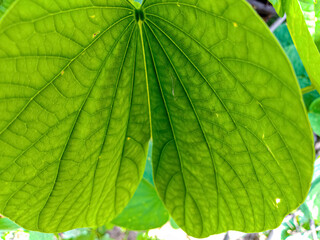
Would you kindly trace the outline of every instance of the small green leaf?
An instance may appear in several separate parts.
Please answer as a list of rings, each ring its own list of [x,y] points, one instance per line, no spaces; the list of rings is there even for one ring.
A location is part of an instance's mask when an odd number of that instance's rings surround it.
[[[315,100],[314,100],[310,106],[309,111],[309,119],[313,130],[319,137],[320,135],[320,98],[319,98]]]
[[[285,8],[286,0],[269,0],[269,2],[271,2],[279,15],[282,17],[283,17],[285,12]]]
[[[169,215],[163,204],[159,198],[156,191],[152,185],[147,180],[143,179],[142,180],[136,192],[131,200],[122,213],[113,220],[112,223],[125,228],[133,230],[147,230],[156,228],[160,227],[166,223],[169,219]]]

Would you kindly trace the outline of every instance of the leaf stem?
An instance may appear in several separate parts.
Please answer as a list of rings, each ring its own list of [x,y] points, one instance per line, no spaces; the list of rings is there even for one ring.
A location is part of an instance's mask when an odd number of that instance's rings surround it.
[[[301,89],[301,91],[303,95],[315,90],[316,90],[313,84],[311,84],[311,85]]]

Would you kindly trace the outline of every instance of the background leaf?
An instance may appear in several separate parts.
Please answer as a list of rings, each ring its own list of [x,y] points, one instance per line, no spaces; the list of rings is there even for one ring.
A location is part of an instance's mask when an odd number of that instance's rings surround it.
[[[7,218],[0,218],[0,232],[14,231],[20,229],[21,227],[16,224],[9,219]]]
[[[318,135],[320,135],[320,98],[319,98],[312,102],[311,106],[310,104],[309,114],[309,118],[313,131]]]
[[[280,0],[269,0],[275,7],[278,13],[278,14],[282,15],[285,11],[287,15],[287,24],[291,35],[295,45],[298,51],[302,61],[315,88],[320,92],[320,68],[317,66],[320,66],[320,55],[316,45],[313,40],[312,36],[311,36],[306,23],[305,18],[298,0],[282,0],[280,3]],[[299,2],[307,3],[311,3],[312,0],[302,0]],[[319,8],[318,2],[316,8]],[[320,14],[318,11],[316,15]]]
[[[144,176],[138,187],[138,188],[133,197],[125,208],[112,222],[116,225],[129,229],[134,230],[147,230],[162,227],[169,219],[169,214],[168,212],[159,198],[153,184],[152,173],[151,157],[152,151],[152,141],[150,141],[148,154]]]
[[[300,88],[304,88],[311,85],[311,82],[307,73],[304,67],[300,57],[297,51],[293,42],[286,24],[281,24],[274,32],[274,33],[277,38],[284,49],[288,57],[292,64],[299,82]],[[319,93],[315,90],[314,91],[304,94],[303,93],[303,98],[306,108],[309,109],[310,104],[316,99],[320,97]]]
[[[159,198],[156,191],[152,185],[146,180],[143,178],[136,192],[131,200],[120,215],[115,218],[112,222],[117,225],[131,230],[147,230],[162,227],[169,219],[169,215],[163,204]]]
[[[310,33],[314,39],[315,42],[319,50],[320,48],[320,1],[316,0],[299,0],[300,5],[303,12],[304,17]]]

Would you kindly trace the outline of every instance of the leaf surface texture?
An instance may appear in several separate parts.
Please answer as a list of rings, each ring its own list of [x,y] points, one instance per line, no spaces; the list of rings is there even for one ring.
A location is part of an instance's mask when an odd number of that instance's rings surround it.
[[[247,232],[255,232],[278,227],[284,216],[303,202],[310,186],[314,157],[312,136],[294,72],[279,44],[250,6],[243,0],[206,1],[186,0],[146,0],[138,10],[129,0],[49,0],[16,0],[0,19],[0,185],[5,186],[0,196],[0,212],[9,217],[25,228],[47,232],[57,232],[81,227],[98,226],[113,219],[128,203],[142,178],[149,139],[152,134],[153,146],[152,153],[154,180],[160,197],[178,225],[191,236],[202,237],[232,229]]]

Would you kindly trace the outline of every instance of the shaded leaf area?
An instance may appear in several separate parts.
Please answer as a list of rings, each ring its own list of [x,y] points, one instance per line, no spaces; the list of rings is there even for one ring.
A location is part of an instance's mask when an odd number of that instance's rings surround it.
[[[115,0],[105,1],[83,1],[73,0],[39,1],[23,0],[16,3],[0,22],[0,150],[0,185],[5,186],[1,192],[0,201],[0,211],[27,229],[49,232],[58,232],[84,226],[99,226],[112,219],[125,207],[133,195],[142,177],[149,138],[149,125],[145,77],[139,34],[134,15],[133,6],[126,1]]]
[[[132,230],[145,230],[152,229],[160,227],[166,223],[169,219],[169,215],[163,204],[159,198],[155,189],[147,180],[143,179],[142,180],[136,192],[131,200],[120,215],[115,218],[112,222],[116,225]]]
[[[313,101],[311,105],[310,104],[309,114],[308,114],[311,125],[314,132],[319,136],[320,134],[320,98],[319,98],[314,101]]]
[[[304,67],[300,57],[293,42],[289,32],[286,24],[281,24],[274,32],[275,36],[276,36],[286,53],[292,64],[299,82],[300,87],[303,88],[307,87],[311,85],[311,82],[307,73]],[[320,97],[319,93],[315,90],[313,91],[303,95],[303,99],[306,107],[307,109],[308,110],[311,103],[316,99]]]
[[[145,169],[143,177],[145,179],[150,183],[153,185],[154,185],[153,177],[152,162],[152,151],[153,143],[151,140],[149,143],[148,153],[147,156]]]
[[[153,155],[154,179],[159,193],[170,213],[179,226],[192,236],[203,237],[233,229],[248,232],[259,231],[277,227],[285,215],[302,203],[308,191],[313,167],[313,142],[312,137],[293,70],[277,42],[264,24],[244,1],[223,1],[219,2],[205,1],[154,1],[150,0],[143,5],[146,19],[143,25],[151,100],[152,132],[154,144]]]

